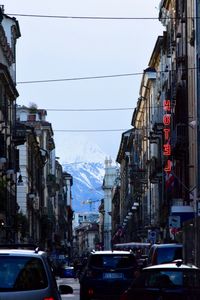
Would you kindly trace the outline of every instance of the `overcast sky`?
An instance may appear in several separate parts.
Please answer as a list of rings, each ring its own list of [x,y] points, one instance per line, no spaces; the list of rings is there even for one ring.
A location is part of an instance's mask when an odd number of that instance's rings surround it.
[[[73,135],[78,139],[80,134],[99,145],[106,154],[116,158],[120,143],[122,131],[98,131],[105,130],[130,129],[132,115],[138,98],[141,79],[142,75],[138,75],[62,81],[58,79],[75,79],[79,78],[140,73],[147,67],[158,35],[162,35],[164,28],[157,19],[151,20],[147,18],[157,18],[159,12],[158,7],[161,0],[65,0],[49,1],[5,0],[4,5],[5,13],[11,16],[14,14],[19,23],[21,35],[17,42],[17,88],[20,95],[17,101],[19,105],[34,103],[40,108],[47,109],[47,120],[52,123],[57,151],[56,155],[64,161],[67,150],[67,143]],[[21,83],[29,81],[42,81],[44,80],[59,80],[53,82],[29,83]],[[67,132],[67,130],[94,130],[93,132]],[[99,109],[115,109],[118,108],[133,108],[129,110],[109,110],[99,111]],[[97,19],[77,18],[80,17],[108,17],[108,19]],[[18,15],[29,15],[52,16],[50,17],[42,17],[20,16]],[[67,16],[75,18],[56,18],[56,16]],[[96,109],[96,111],[81,111],[84,109]],[[68,109],[80,111],[63,111]],[[137,19],[123,19],[124,17]],[[56,130],[66,130],[62,132]],[[78,148],[73,150],[78,152]]]

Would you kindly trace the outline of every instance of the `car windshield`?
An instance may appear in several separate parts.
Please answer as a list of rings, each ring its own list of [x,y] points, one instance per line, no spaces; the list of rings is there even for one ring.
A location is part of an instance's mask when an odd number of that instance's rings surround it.
[[[192,288],[200,288],[200,270],[195,270],[179,269],[175,270],[158,270],[144,271],[141,276],[139,280],[134,281],[134,286],[138,287],[137,286],[149,288],[173,288],[177,287]]]
[[[132,255],[92,255],[91,258],[90,264],[92,267],[101,268],[130,268],[134,266],[135,266],[135,257]]]
[[[30,290],[43,289],[47,287],[47,279],[43,264],[41,260],[42,259],[30,257],[10,256],[0,255],[0,291],[8,290],[11,291],[21,291]]]

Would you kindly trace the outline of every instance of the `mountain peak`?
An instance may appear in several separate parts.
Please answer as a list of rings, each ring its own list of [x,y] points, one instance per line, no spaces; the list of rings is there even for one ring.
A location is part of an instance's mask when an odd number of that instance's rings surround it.
[[[101,149],[97,144],[93,143],[82,135],[78,136],[74,136],[69,139],[62,141],[62,145],[56,145],[56,151],[61,158],[63,164],[75,163],[80,162],[97,162],[104,163],[105,160],[107,156]]]

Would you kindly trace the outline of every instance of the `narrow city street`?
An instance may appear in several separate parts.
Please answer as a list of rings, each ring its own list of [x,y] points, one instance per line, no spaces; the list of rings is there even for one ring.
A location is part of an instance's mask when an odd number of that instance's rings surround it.
[[[73,294],[65,295],[62,296],[62,300],[67,299],[79,300],[79,291],[80,287],[78,279],[70,278],[60,278],[58,279],[57,280],[58,285],[61,284],[65,284],[70,285],[73,289],[74,290]]]

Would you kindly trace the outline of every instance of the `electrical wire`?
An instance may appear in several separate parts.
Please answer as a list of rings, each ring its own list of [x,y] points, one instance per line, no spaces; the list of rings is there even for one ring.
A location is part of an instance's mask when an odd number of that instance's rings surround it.
[[[51,111],[66,112],[88,112],[103,111],[120,111],[129,110],[133,110],[133,108],[104,108],[90,109],[86,108],[88,109],[58,109],[52,108],[48,109],[48,108],[44,110]]]
[[[67,130],[63,129],[53,129],[54,132],[121,132],[129,130],[127,129],[91,129],[93,130],[87,129],[82,129],[72,130],[68,129],[70,130],[66,129]]]
[[[96,76],[77,77],[58,79],[50,79],[40,80],[22,81],[18,81],[17,83],[18,85],[23,84],[28,84],[47,83],[56,82],[69,81],[88,80],[101,79],[110,78],[121,77],[134,76],[143,75],[145,72],[145,70],[142,72],[127,73],[121,74],[104,75]],[[171,72],[176,72],[176,70],[166,70],[164,71],[155,71],[155,73],[160,74]],[[193,67],[191,68],[182,68],[181,71],[197,70],[197,67]]]
[[[24,17],[41,18],[45,18],[64,19],[79,19],[98,20],[182,20],[182,17],[140,17],[115,17],[107,16],[109,17],[101,16],[76,16],[58,15],[52,15],[34,14],[24,14],[10,13],[6,13],[6,15],[11,16]],[[185,18],[190,19],[199,18],[198,16],[194,17],[195,16],[188,16]]]
[[[144,73],[142,72],[138,72],[140,73],[136,73],[118,74],[109,75],[95,76],[77,77],[72,78],[54,79],[38,80],[24,81],[20,81],[16,83],[18,84],[24,84],[41,83],[57,82],[66,81],[71,81],[82,80],[99,79],[108,78],[121,77],[130,76],[141,75]]]
[[[59,108],[45,108],[46,111],[55,112],[96,112],[113,111],[125,111],[130,110],[132,111],[136,108],[134,107],[123,107],[121,108],[98,108],[94,109],[90,108],[82,109],[77,109]],[[157,105],[153,106],[154,105],[150,106],[145,106],[145,109],[156,109],[163,108],[163,105]],[[143,113],[142,110],[141,113]]]
[[[25,17],[44,18],[64,19],[79,19],[98,20],[158,20],[158,17],[116,17],[92,16],[76,16],[58,15],[51,15],[33,14],[26,14],[6,13],[6,15],[10,16]],[[163,19],[171,19],[167,17]]]

